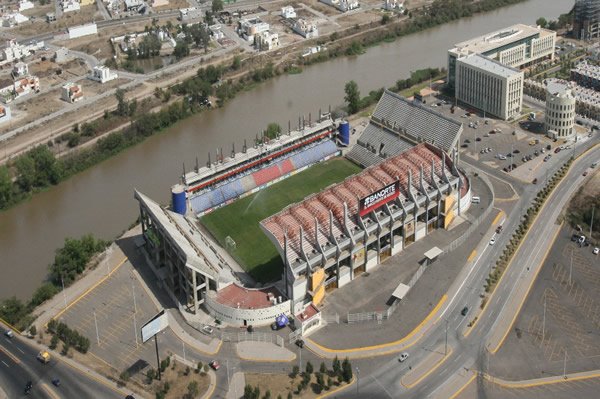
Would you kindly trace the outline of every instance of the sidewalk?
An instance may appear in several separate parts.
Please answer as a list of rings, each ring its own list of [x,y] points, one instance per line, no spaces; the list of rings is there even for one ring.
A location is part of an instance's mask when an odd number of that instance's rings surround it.
[[[595,378],[600,378],[600,370],[592,370],[590,371],[567,374],[566,376],[562,375],[533,379],[517,381],[509,381],[494,377],[486,374],[485,377],[488,381],[506,388],[526,388],[559,383],[566,382],[571,382]]]
[[[245,384],[245,377],[243,372],[237,372],[232,375],[231,384],[227,393],[226,399],[239,399],[243,396]]]

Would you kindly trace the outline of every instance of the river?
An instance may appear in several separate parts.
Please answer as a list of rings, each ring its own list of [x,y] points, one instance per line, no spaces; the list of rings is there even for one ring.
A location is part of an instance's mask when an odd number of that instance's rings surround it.
[[[539,16],[554,20],[560,14],[568,11],[573,4],[574,0],[531,0],[526,2],[448,24],[371,48],[361,56],[349,58],[345,57],[305,68],[302,74],[280,76],[249,91],[240,94],[223,108],[212,110],[190,118],[130,149],[80,174],[0,215],[0,299],[15,295],[20,298],[28,298],[46,277],[48,264],[52,261],[55,249],[62,246],[65,237],[78,237],[88,232],[105,239],[114,239],[135,220],[138,214],[137,202],[133,198],[134,187],[164,204],[169,201],[171,185],[178,181],[184,161],[188,170],[194,166],[196,156],[202,164],[206,162],[208,151],[214,154],[216,147],[222,147],[225,154],[229,153],[234,141],[239,152],[245,137],[249,142],[270,122],[276,121],[286,128],[289,120],[296,126],[300,114],[316,116],[320,107],[324,110],[343,103],[343,86],[349,80],[356,80],[364,96],[371,89],[392,86],[396,80],[407,77],[410,72],[425,67],[446,66],[446,51],[455,43],[517,23],[533,24]]]

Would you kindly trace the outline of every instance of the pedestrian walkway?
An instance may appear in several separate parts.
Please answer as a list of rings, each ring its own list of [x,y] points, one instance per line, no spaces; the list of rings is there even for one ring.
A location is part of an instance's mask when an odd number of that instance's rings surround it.
[[[600,378],[600,370],[593,370],[589,371],[541,378],[517,381],[508,381],[485,374],[485,378],[489,381],[506,388],[527,388],[560,383],[565,382],[570,382],[596,378]]]
[[[263,362],[292,362],[296,357],[295,353],[285,348],[272,343],[264,342],[244,341],[236,344],[236,350],[239,357],[245,360]]]
[[[245,382],[245,377],[243,372],[237,372],[232,375],[230,386],[228,387],[228,391],[225,398],[228,399],[240,399],[244,392]]]

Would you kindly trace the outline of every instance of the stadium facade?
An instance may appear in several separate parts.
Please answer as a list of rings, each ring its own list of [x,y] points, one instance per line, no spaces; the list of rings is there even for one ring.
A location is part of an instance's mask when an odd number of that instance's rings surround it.
[[[433,229],[448,228],[453,219],[470,207],[471,189],[467,177],[458,167],[458,146],[462,125],[434,111],[386,91],[380,100],[368,125],[347,157],[365,167],[363,171],[308,197],[301,203],[290,205],[282,211],[260,222],[261,228],[274,244],[283,260],[282,280],[270,286],[253,288],[247,274],[199,224],[198,216],[257,191],[312,165],[340,154],[335,135],[336,124],[328,117],[321,117],[314,123],[300,123],[301,128],[268,142],[261,140],[251,149],[244,147],[242,153],[226,158],[218,154],[217,163],[182,174],[182,184],[173,189],[173,209],[164,208],[140,192],[134,191],[139,205],[144,242],[142,250],[161,285],[184,312],[197,313],[201,307],[215,318],[233,325],[269,325],[280,314],[295,316],[295,325],[304,331],[320,324],[320,313],[317,307],[323,300],[326,289],[343,286],[389,257],[399,253],[412,243],[426,237]]]

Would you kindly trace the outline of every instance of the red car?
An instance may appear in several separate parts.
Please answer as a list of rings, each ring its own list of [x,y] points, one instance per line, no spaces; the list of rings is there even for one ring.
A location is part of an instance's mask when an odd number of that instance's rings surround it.
[[[561,151],[561,148],[559,147],[557,147],[554,152],[557,153]]]
[[[214,360],[210,362],[209,365],[212,368],[216,371],[217,370],[221,367],[218,361]]]

